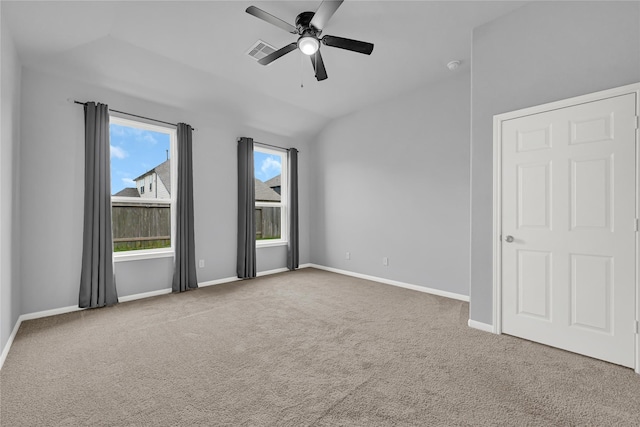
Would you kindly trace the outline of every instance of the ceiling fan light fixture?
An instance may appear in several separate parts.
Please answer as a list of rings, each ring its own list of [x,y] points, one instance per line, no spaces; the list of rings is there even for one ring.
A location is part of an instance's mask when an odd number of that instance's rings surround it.
[[[304,54],[309,55],[313,55],[318,51],[319,47],[319,43],[318,39],[312,36],[302,36],[298,41],[298,47]]]

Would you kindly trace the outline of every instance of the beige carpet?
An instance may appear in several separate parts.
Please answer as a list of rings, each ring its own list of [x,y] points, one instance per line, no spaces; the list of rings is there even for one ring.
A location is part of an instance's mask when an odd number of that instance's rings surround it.
[[[374,426],[483,425],[640,425],[640,378],[632,370],[507,336],[498,336],[467,328],[468,303],[311,269],[303,270],[126,303],[109,308],[79,312],[24,322],[0,374],[1,426],[193,426]]]

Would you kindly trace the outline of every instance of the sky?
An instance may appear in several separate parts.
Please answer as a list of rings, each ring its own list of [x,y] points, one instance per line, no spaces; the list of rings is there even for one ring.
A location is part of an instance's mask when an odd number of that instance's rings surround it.
[[[170,154],[170,138],[168,134],[114,124],[110,124],[111,182],[111,193],[114,194],[127,187],[136,187],[133,179],[152,169],[167,160],[167,149]]]
[[[274,177],[281,174],[281,156],[262,153],[263,152],[254,151],[254,177],[264,182],[265,182]]]
[[[110,124],[111,181],[111,194],[115,194],[127,187],[136,187],[133,179],[152,169],[167,160],[167,149],[170,154],[170,138],[169,134],[151,131],[115,124]],[[254,151],[254,173],[256,178],[265,182],[281,173],[281,156]]]

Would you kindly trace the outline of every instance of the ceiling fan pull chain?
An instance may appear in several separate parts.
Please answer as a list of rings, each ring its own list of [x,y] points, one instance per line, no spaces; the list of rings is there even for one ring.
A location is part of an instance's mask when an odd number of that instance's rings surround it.
[[[300,74],[301,84],[301,88],[304,88],[303,81],[303,62],[304,58],[303,55],[300,55]]]

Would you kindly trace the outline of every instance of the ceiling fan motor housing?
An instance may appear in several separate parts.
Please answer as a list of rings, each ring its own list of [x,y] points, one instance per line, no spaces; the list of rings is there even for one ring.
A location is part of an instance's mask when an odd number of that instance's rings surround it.
[[[314,28],[310,26],[310,23],[315,14],[314,12],[301,12],[296,18],[295,23],[298,34],[303,35],[310,35],[317,38],[320,35],[321,31]]]

